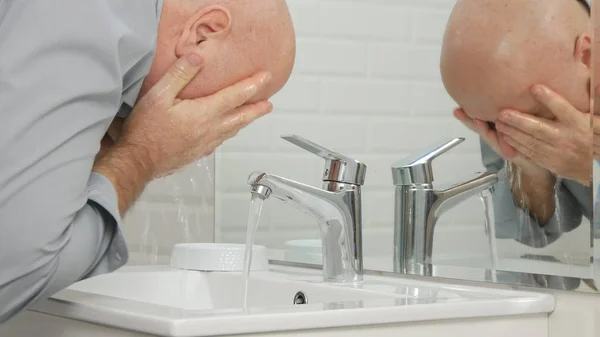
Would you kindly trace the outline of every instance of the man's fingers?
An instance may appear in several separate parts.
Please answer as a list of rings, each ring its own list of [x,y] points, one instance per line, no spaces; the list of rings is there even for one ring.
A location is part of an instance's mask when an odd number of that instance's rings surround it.
[[[501,132],[506,133],[506,130],[513,131],[516,129],[548,142],[552,142],[560,136],[560,131],[557,127],[557,123],[547,119],[541,118],[511,110],[505,110],[500,113],[499,120],[497,126]]]
[[[522,141],[509,136],[503,136],[503,140],[509,144],[517,150],[519,155],[520,156],[531,162],[537,163],[539,165],[543,167],[552,167],[552,159],[558,157],[554,155],[556,154],[556,149],[550,145],[542,142],[540,142],[533,146]]]
[[[551,112],[562,122],[569,125],[573,124],[576,119],[573,115],[581,113],[577,110],[565,99],[554,91],[543,85],[534,85],[531,91],[535,99],[547,107],[550,112]]]
[[[174,101],[177,96],[189,83],[198,73],[202,69],[203,61],[199,55],[191,54],[177,60],[166,73],[155,85],[151,90],[162,99],[170,103]]]
[[[272,104],[266,100],[252,104],[248,104],[240,107],[227,114],[222,117],[222,129],[225,134],[235,133],[257,119],[271,112],[273,108]]]
[[[235,109],[243,105],[265,88],[271,79],[272,75],[268,72],[261,72],[224,89],[210,96],[199,99],[204,105],[207,102],[212,105],[210,111],[214,111],[216,113],[221,113]]]
[[[509,159],[513,159],[517,154],[516,150],[501,139],[503,138],[499,136],[497,129],[492,129],[488,123],[478,120],[477,119],[474,123],[478,131],[477,131],[487,144],[491,146],[498,154],[505,158]]]
[[[478,131],[475,126],[473,120],[469,117],[467,115],[462,109],[455,109],[454,112],[454,117],[464,125],[472,131],[477,132],[479,132]]]
[[[523,146],[535,152],[539,152],[539,150],[537,149],[551,147],[550,143],[531,134],[520,130],[509,125],[506,125],[502,123],[498,123],[498,128],[499,132],[501,132],[503,136],[502,138],[507,141],[507,143],[514,147],[514,145],[507,140],[517,141],[521,146],[521,148],[517,148],[516,150],[522,153],[526,153],[523,150]]]

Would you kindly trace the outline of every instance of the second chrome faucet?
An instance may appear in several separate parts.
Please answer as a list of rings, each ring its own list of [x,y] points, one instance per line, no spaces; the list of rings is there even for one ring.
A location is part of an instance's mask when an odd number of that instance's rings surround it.
[[[432,276],[432,261],[434,234],[437,221],[445,212],[469,198],[492,188],[498,180],[497,173],[477,173],[471,178],[460,180],[445,188],[433,188],[434,177],[432,165],[433,160],[463,142],[465,138],[456,138],[429,151],[405,159],[392,166],[392,175],[395,188],[394,233],[394,271],[400,273],[427,276]]]

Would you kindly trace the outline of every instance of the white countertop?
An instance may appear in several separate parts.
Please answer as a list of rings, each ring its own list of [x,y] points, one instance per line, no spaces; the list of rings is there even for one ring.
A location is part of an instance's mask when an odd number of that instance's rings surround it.
[[[169,295],[159,290],[166,283],[157,283],[161,277],[186,272],[160,267],[126,267],[91,286],[96,280],[85,281],[55,295],[52,299],[43,302],[32,310],[52,315],[156,335],[181,337],[190,336],[210,336],[296,330],[430,321],[452,319],[462,319],[532,314],[548,314],[554,310],[555,301],[551,295],[538,293],[510,291],[424,282],[398,278],[367,276],[362,284],[354,287],[331,285],[321,283],[320,271],[295,268],[274,266],[266,273],[257,273],[252,277],[280,284],[295,291],[305,289],[309,299],[309,304],[251,307],[246,312],[241,308],[203,308],[195,305],[195,310],[171,304],[172,299],[134,299],[129,294],[154,283],[156,297]],[[331,303],[319,303],[318,296],[344,298],[346,292],[357,298]],[[273,293],[264,288],[260,294],[253,294],[260,300],[278,292],[273,287]],[[134,284],[126,284],[131,279]]]

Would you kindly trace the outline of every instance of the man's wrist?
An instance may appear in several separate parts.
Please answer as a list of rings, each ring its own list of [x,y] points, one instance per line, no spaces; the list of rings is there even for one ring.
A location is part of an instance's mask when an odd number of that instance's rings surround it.
[[[518,206],[522,209],[529,211],[534,218],[543,226],[549,221],[554,214],[555,208],[555,200],[554,196],[555,192],[556,177],[548,170],[532,165],[520,165],[513,163],[509,163],[508,171],[508,175],[514,199]]]
[[[94,165],[93,172],[101,174],[107,178],[113,185],[118,197],[119,203],[119,210],[122,216],[135,201],[149,182],[154,178],[154,172],[153,165],[145,149],[136,145],[127,143],[117,143],[99,158]]]

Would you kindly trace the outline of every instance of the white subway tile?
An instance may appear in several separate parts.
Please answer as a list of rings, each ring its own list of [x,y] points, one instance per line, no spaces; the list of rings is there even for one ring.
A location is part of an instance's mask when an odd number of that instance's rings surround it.
[[[322,100],[322,110],[327,113],[350,114],[357,113],[361,113],[365,115],[381,113],[395,114],[400,116],[409,112],[409,84],[405,81],[383,80],[351,79],[330,79],[322,81],[322,88],[321,92]]]
[[[413,78],[429,79],[433,81],[439,81],[440,75],[439,71],[440,47],[390,44],[375,44],[369,47],[369,74],[376,77]]]
[[[368,38],[385,39],[397,41],[402,40],[408,40],[410,36],[409,30],[410,28],[409,9],[407,6],[387,4],[387,5],[356,2],[347,1],[345,2],[322,2],[319,13],[321,33],[326,36],[341,36],[368,39]]]
[[[312,0],[287,0],[288,5],[294,24],[294,28],[297,36],[312,36],[317,35],[320,31],[320,25],[318,12],[319,12],[318,1]]]
[[[319,77],[301,76],[295,70],[284,88],[282,90],[272,97],[271,101],[274,106],[274,114],[277,110],[298,111],[305,112],[318,111],[319,105]]]
[[[429,82],[423,81],[413,81],[410,85],[410,104],[411,110],[416,117],[426,117],[430,116],[453,117],[453,110],[458,106],[451,97],[450,97],[440,79],[438,82],[433,81]]]
[[[281,113],[276,108],[272,113],[257,120],[240,131],[238,135],[228,140],[221,146],[220,150],[225,153],[230,152],[269,152],[272,147],[273,139],[274,136],[272,127],[273,121]]]
[[[446,9],[440,10],[431,8],[417,9],[412,10],[411,16],[411,20],[413,40],[417,43],[423,43],[441,45],[446,26],[450,15],[450,10]],[[444,0],[448,2],[452,1]]]
[[[367,43],[360,41],[342,41],[318,39],[314,38],[308,39],[299,38],[297,42],[297,49],[302,51],[297,54],[296,63],[294,71],[304,74],[317,74],[321,75],[325,74],[342,75],[348,74],[353,75],[366,73],[366,65]]]

